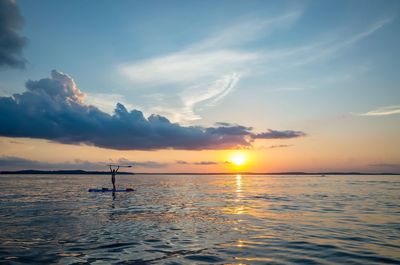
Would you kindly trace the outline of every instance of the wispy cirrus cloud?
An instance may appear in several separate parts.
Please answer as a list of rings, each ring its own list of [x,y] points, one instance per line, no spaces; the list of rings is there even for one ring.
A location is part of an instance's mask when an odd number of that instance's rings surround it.
[[[201,50],[214,49],[217,47],[227,47],[234,48],[258,39],[262,36],[263,37],[277,31],[289,28],[302,16],[303,11],[301,8],[296,10],[288,10],[279,15],[268,18],[252,17],[242,18],[239,22],[235,23],[231,26],[226,28],[221,31],[216,33],[208,38],[198,42],[188,47],[188,50]]]
[[[232,73],[224,76],[210,84],[201,85],[193,87],[184,91],[181,95],[183,105],[181,113],[185,116],[181,120],[185,119],[190,121],[200,119],[200,116],[195,114],[194,109],[198,104],[202,103],[208,105],[212,105],[216,103],[223,98],[232,91],[240,79],[240,75],[236,73]]]
[[[363,116],[385,116],[389,115],[400,114],[400,105],[394,105],[392,106],[388,106],[380,107],[374,110],[369,111],[365,113],[358,114],[358,115]]]
[[[254,18],[239,22],[205,39],[199,41],[187,46],[176,52],[160,56],[132,62],[127,62],[119,65],[117,69],[121,74],[136,84],[142,84],[153,85],[170,83],[173,84],[197,84],[204,80],[210,81],[222,76],[235,72],[240,72],[247,68],[246,64],[259,58],[259,53],[247,51],[238,48],[241,44],[252,41],[267,34],[272,31],[292,24],[300,17],[302,12],[300,11],[291,11],[278,16],[266,19]]]
[[[339,32],[333,32],[327,37],[320,38],[303,45],[295,47],[282,48],[265,53],[265,59],[272,61],[281,61],[282,63],[280,66],[292,67],[315,63],[321,60],[326,59],[337,54],[339,52],[354,45],[375,33],[394,20],[393,17],[385,17],[365,25],[365,27],[350,34],[343,34]]]
[[[178,122],[190,122],[201,118],[195,112],[195,108],[199,106],[209,106],[228,95],[236,86],[242,76],[248,73],[250,65],[258,62],[263,55],[258,51],[247,51],[238,47],[243,44],[250,42],[275,30],[287,27],[295,22],[301,15],[301,11],[291,11],[276,17],[265,19],[254,18],[239,22],[205,39],[187,46],[176,52],[152,58],[120,64],[117,68],[119,73],[136,85],[153,86],[169,84],[179,88],[178,96],[181,102],[181,106],[156,106],[155,110],[163,112]]]
[[[302,10],[289,10],[275,17],[264,19],[249,17],[204,39],[186,46],[175,52],[132,62],[126,62],[117,66],[118,72],[125,78],[134,84],[141,86],[165,86],[157,93],[169,93],[165,87],[171,85],[178,90],[176,94],[179,103],[166,104],[154,106],[153,110],[165,114],[174,121],[188,123],[201,118],[197,111],[203,107],[212,106],[211,102],[216,103],[234,90],[241,79],[259,76],[269,77],[279,73],[286,73],[296,67],[315,64],[334,56],[370,36],[392,21],[393,17],[388,17],[378,20],[351,34],[342,34],[342,32],[332,32],[307,43],[295,46],[285,45],[279,48],[271,48],[258,46],[250,48],[246,45],[272,34],[286,30],[293,26],[302,16]],[[290,84],[289,88],[304,88],[304,85],[297,84],[294,86]],[[279,87],[287,88],[289,84],[283,84]]]
[[[188,85],[194,82],[203,80],[207,78],[211,79],[235,71],[240,71],[243,64],[256,59],[258,55],[255,53],[225,50],[219,50],[217,51],[194,52],[196,51],[175,53],[163,57],[146,60],[120,66],[120,72],[134,83],[155,85],[164,84],[181,84]]]

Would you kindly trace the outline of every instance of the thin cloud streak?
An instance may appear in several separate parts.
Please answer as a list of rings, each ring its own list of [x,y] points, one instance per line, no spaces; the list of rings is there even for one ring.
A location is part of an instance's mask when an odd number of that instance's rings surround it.
[[[261,36],[267,35],[277,30],[290,27],[300,18],[303,12],[302,10],[294,10],[269,19],[253,18],[241,21],[208,38],[204,40],[189,46],[187,50],[192,50],[196,51],[201,50],[214,49],[217,47],[234,47],[256,40]]]
[[[270,129],[266,132],[255,134],[254,137],[256,139],[285,139],[301,137],[305,136],[307,135],[303,132],[299,131],[295,131],[289,130],[282,131],[272,130]]]
[[[266,147],[266,149],[270,149],[283,148],[290,147],[294,145],[281,144],[279,145],[273,145]]]
[[[209,161],[201,161],[199,162],[195,162],[192,164],[197,165],[204,165],[202,166],[209,165],[217,165],[218,163],[219,162]]]
[[[217,165],[220,163],[213,161],[202,161],[194,162],[190,162],[183,160],[178,160],[177,159],[176,164],[183,165],[198,165],[202,166],[211,165]]]
[[[391,115],[400,114],[400,105],[394,105],[392,106],[386,106],[378,108],[374,110],[369,111],[365,113],[358,114],[358,115],[363,116],[384,116]]]
[[[390,16],[390,18],[385,18],[376,22],[371,25],[365,30],[361,32],[356,34],[348,39],[340,40],[331,44],[327,43],[321,45],[320,51],[317,51],[314,55],[310,54],[307,59],[303,60],[300,64],[305,64],[317,61],[320,59],[328,57],[345,48],[349,47],[366,38],[374,33],[393,20]],[[315,48],[311,47],[310,52],[315,52]]]
[[[400,170],[400,163],[395,164],[391,163],[379,163],[375,164],[369,164],[370,167],[375,167],[390,168],[399,168]]]

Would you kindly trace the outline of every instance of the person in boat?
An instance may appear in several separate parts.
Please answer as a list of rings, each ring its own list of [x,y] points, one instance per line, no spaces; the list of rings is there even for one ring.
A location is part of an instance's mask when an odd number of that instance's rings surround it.
[[[116,174],[119,169],[119,166],[117,166],[117,169],[113,169],[111,165],[110,164],[111,177],[112,175],[111,179],[113,187],[113,190],[116,190],[115,183],[115,178]]]

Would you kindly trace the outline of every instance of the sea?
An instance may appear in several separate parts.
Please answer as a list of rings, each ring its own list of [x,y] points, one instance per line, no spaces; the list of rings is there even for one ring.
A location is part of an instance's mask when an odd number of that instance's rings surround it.
[[[117,188],[134,188],[135,192],[123,193],[88,193],[89,188],[111,187],[110,175],[0,175],[0,264],[237,264],[400,264],[400,176],[392,175],[308,175],[234,175],[117,175]]]

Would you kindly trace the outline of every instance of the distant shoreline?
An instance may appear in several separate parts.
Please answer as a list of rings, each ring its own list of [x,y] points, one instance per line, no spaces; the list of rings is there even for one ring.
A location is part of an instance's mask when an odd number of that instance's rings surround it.
[[[201,173],[189,172],[179,173],[175,172],[167,173],[169,172],[161,173],[147,173],[139,172],[135,173],[131,172],[118,172],[119,175],[319,175],[323,176],[332,175],[400,175],[400,173],[387,172],[377,173],[355,172],[263,172],[259,173],[255,172],[235,172],[213,173]],[[54,174],[63,175],[108,175],[111,173],[108,171],[96,171],[74,170],[20,170],[16,171],[0,171],[0,174],[29,174],[33,175],[37,174],[56,175]]]
[[[0,171],[0,174],[47,174],[51,175],[52,174],[73,175],[80,175],[84,174],[89,175],[109,175],[111,171],[95,171],[75,170],[50,170],[52,171],[44,170],[19,170],[17,171]],[[118,172],[119,175],[133,175],[136,173],[126,172]]]

